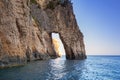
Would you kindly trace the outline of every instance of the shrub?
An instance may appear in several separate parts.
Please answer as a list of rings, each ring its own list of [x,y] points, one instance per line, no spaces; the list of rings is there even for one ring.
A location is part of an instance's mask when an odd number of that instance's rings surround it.
[[[53,1],[51,1],[47,4],[47,8],[52,9],[52,10],[55,9],[55,5]]]
[[[36,0],[30,0],[31,3],[37,4]]]

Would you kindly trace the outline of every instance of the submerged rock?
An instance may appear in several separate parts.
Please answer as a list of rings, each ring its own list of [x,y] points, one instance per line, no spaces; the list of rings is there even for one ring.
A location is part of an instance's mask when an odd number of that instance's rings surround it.
[[[51,33],[52,35],[53,31],[55,33],[59,33],[65,49],[67,59],[84,59],[86,58],[85,49],[83,38],[83,35],[79,29],[79,28],[76,21],[74,13],[73,14],[72,3],[68,0],[63,0],[65,1],[59,0],[0,0],[0,67],[3,67],[17,65],[25,64],[28,61],[36,60],[40,60],[54,58],[58,57],[53,46]]]

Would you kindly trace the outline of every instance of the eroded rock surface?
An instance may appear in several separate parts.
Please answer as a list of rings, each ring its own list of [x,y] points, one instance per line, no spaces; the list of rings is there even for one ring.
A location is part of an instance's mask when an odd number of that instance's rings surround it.
[[[52,40],[54,47],[55,51],[59,57],[61,57],[63,53],[62,52],[60,48],[60,42],[56,39],[53,38]]]
[[[83,38],[83,35],[79,29],[74,15],[71,2],[68,0],[0,0],[0,67],[4,67],[20,65],[24,64],[28,61],[37,60],[41,60],[45,59],[54,58],[58,57],[58,56],[55,51],[53,46],[51,34],[54,32],[59,34],[65,48],[66,56],[67,59],[84,59],[86,58],[85,49]]]

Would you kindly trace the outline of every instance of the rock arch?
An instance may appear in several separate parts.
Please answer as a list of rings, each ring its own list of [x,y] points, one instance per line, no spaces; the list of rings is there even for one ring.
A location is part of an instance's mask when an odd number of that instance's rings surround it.
[[[31,0],[0,0],[0,68],[3,67],[5,67],[24,64],[28,61],[35,60],[40,60],[52,58],[56,58],[57,56],[54,49],[52,45],[52,39],[51,34],[55,32],[55,33],[59,33],[61,39],[65,49],[67,59],[84,59],[86,58],[85,49],[83,38],[83,35],[79,29],[79,28],[76,21],[75,16],[73,12],[72,3],[70,3],[70,0],[64,0],[66,3],[63,5],[57,2],[61,0],[33,0],[30,2]],[[49,4],[49,1],[53,1],[51,2]]]
[[[49,34],[55,33],[59,33],[60,37],[60,39],[61,39],[65,49],[66,54],[66,58],[69,59],[84,59],[86,58],[85,49],[83,38],[83,35],[79,29],[79,28],[76,21],[75,16],[73,12],[72,4],[70,2],[66,4],[66,7],[60,6],[62,5],[58,5],[53,9],[48,8],[44,9],[41,9],[37,7],[37,6],[33,4],[31,7],[31,13],[34,18],[35,18],[38,23],[40,28],[41,28]],[[45,21],[43,22],[40,21]]]

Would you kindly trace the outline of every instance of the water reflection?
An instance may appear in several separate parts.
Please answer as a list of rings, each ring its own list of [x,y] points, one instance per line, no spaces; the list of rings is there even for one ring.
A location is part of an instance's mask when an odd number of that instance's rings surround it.
[[[64,71],[65,66],[64,61],[65,60],[60,60],[59,58],[54,60],[49,61],[49,67],[50,71],[49,72],[49,76],[46,78],[49,80],[58,80],[56,79],[62,78],[62,76],[66,74]]]
[[[49,74],[46,79],[51,80],[79,80],[80,78],[80,77],[84,75],[84,72],[82,72],[86,70],[84,69],[88,69],[86,67],[88,66],[85,66],[85,60],[82,61],[78,60],[64,60],[66,59],[61,60],[60,58],[53,60],[49,62],[49,70],[50,68]]]
[[[117,74],[120,74],[120,57],[108,57],[94,56],[90,56],[85,60],[65,60],[65,58],[61,58],[53,59],[49,60],[41,61],[32,62],[26,65],[21,67],[17,67],[5,69],[0,70],[0,80],[120,80],[120,75]]]
[[[86,64],[85,66],[85,61],[83,60],[84,61],[76,60],[65,60],[65,58],[63,57],[61,58],[53,59],[46,61],[41,61],[31,62],[31,63],[26,65],[22,67],[17,67],[11,68],[0,70],[0,80],[77,80],[81,79],[81,76],[84,76],[85,72],[87,68]]]

